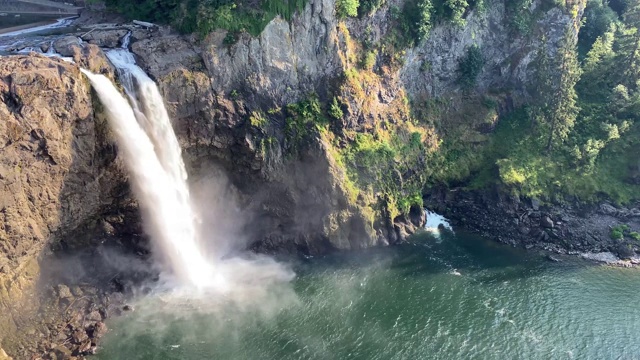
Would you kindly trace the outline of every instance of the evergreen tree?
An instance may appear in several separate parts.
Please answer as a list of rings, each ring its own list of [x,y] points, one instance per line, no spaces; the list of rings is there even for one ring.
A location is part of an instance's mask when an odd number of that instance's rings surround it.
[[[575,123],[579,110],[577,103],[577,95],[575,90],[575,86],[579,79],[581,74],[581,69],[577,58],[577,54],[574,36],[570,28],[561,41],[557,54],[559,66],[559,81],[554,92],[554,96],[551,103],[550,116],[547,120],[550,127],[546,147],[547,151],[551,151],[554,145],[563,143],[568,137]]]
[[[618,36],[619,40],[617,45],[618,61],[619,67],[622,71],[618,72],[622,76],[621,83],[632,89],[636,89],[636,82],[640,74],[640,30],[640,0],[629,0],[627,4],[627,10],[623,16],[625,28],[620,29]]]
[[[577,97],[575,90],[575,85],[579,79],[581,71],[578,61],[574,35],[569,29],[561,41],[554,60],[549,57],[547,39],[543,36],[534,64],[536,68],[535,75],[536,79],[533,90],[535,107],[533,107],[532,120],[539,127],[538,132],[543,136],[546,150],[550,153],[554,146],[562,144],[568,137],[574,125],[578,114]]]
[[[554,84],[553,84],[551,72],[551,60],[549,56],[549,50],[547,38],[544,34],[537,51],[536,57],[533,62],[535,68],[534,73],[535,82],[533,84],[533,88],[531,92],[533,95],[533,102],[537,105],[532,108],[532,113],[531,120],[533,126],[537,123],[544,123],[545,119],[549,117],[549,111],[553,96],[552,92]]]

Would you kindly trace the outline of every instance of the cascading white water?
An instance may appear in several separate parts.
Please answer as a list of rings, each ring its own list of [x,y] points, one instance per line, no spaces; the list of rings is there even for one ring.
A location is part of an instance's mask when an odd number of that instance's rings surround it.
[[[212,265],[208,263],[201,249],[196,228],[196,216],[192,206],[187,183],[187,175],[181,155],[181,150],[156,84],[136,65],[132,55],[125,48],[109,51],[107,55],[117,69],[132,105],[122,96],[108,78],[82,70],[91,82],[106,110],[107,114],[132,177],[131,181],[143,211],[146,229],[170,264],[173,271],[180,281],[200,288],[210,285],[214,277]]]

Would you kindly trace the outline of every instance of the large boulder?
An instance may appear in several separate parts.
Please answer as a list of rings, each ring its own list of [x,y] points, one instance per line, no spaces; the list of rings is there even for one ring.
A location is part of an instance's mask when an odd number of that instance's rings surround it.
[[[81,47],[81,39],[75,36],[65,36],[55,41],[53,45],[56,52],[66,57],[72,57],[75,53],[80,51]]]
[[[127,34],[128,30],[126,29],[113,29],[111,30],[94,30],[87,33],[81,37],[83,41],[96,45],[100,47],[115,48],[121,46],[121,39]]]

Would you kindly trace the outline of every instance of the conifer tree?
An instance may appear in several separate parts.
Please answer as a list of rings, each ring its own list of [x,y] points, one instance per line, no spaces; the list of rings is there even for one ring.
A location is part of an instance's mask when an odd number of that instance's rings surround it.
[[[546,148],[550,152],[554,145],[563,143],[568,137],[575,123],[579,110],[577,103],[577,95],[575,90],[575,86],[579,79],[581,74],[581,69],[578,61],[574,34],[573,36],[572,29],[568,29],[560,44],[557,55],[559,68],[559,81],[554,92],[554,96],[551,103],[551,109],[548,120],[550,126]]]

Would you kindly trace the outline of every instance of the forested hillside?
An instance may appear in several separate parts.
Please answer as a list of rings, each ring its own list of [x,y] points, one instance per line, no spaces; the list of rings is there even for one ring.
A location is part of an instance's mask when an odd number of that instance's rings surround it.
[[[640,195],[640,127],[638,123],[640,104],[638,81],[640,77],[640,6],[636,0],[606,2],[591,0],[586,8],[577,48],[567,39],[555,58],[549,58],[545,49],[539,49],[535,64],[537,69],[532,101],[500,124],[490,157],[495,160],[503,183],[526,195],[560,199],[575,195],[582,200],[593,201],[607,196],[618,202],[626,202]]]

